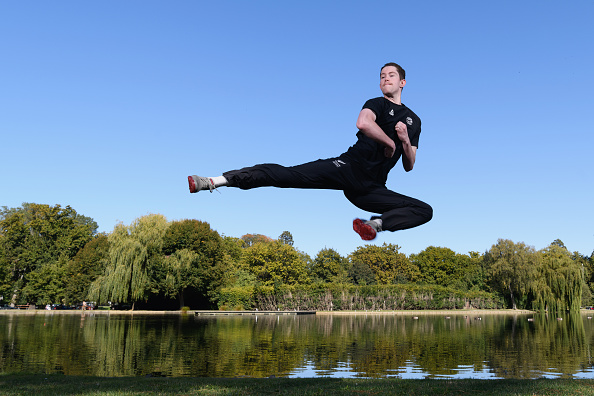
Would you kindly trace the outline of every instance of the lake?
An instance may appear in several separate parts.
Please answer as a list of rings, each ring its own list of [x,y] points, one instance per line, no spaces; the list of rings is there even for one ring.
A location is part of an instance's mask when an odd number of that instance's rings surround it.
[[[172,314],[164,315],[122,314],[94,311],[62,312],[0,313],[0,373],[62,373],[66,375],[125,376],[270,377],[446,378],[594,378],[592,355],[594,334],[592,314],[587,312],[559,317],[541,314],[442,313],[426,315],[417,313],[336,315],[283,315],[203,316]]]

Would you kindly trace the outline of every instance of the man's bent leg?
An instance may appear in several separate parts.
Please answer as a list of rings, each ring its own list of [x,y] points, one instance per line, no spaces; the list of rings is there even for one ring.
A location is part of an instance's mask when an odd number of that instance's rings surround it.
[[[345,191],[345,195],[349,201],[359,208],[369,212],[381,214],[382,225],[382,229],[388,231],[396,231],[415,227],[423,224],[431,220],[433,213],[431,206],[417,199],[413,198],[391,191],[384,187],[377,187],[365,192],[359,192]]]

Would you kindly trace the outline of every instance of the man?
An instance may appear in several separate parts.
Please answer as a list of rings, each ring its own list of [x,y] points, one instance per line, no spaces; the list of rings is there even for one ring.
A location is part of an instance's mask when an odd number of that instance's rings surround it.
[[[384,96],[368,100],[364,105],[357,120],[357,142],[344,153],[337,157],[290,167],[273,164],[263,164],[226,172],[222,176],[210,177],[188,176],[190,192],[194,193],[203,190],[211,190],[223,186],[235,187],[246,189],[268,186],[284,188],[302,188],[342,190],[349,201],[362,210],[379,214],[368,220],[354,219],[353,228],[363,240],[373,240],[379,231],[394,231],[411,228],[425,223],[432,219],[432,207],[423,202],[387,189],[386,184],[388,174],[401,157],[403,166],[406,172],[412,171],[415,163],[421,126],[421,119],[401,102],[402,91],[406,83],[404,70],[397,63],[387,63],[380,70],[380,88]]]

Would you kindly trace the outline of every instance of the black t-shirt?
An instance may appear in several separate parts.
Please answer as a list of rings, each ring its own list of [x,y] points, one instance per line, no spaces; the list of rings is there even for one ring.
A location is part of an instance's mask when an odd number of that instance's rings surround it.
[[[399,160],[402,154],[402,146],[401,142],[398,138],[395,128],[396,123],[401,121],[406,125],[411,145],[418,147],[419,137],[421,130],[421,120],[415,113],[403,104],[399,106],[383,97],[378,97],[367,101],[363,107],[372,110],[376,116],[375,121],[386,134],[393,139],[396,145],[396,150],[392,158],[385,157],[384,152],[384,146],[368,137],[360,131],[357,132],[358,141],[352,146],[348,150],[344,155],[359,164],[363,172],[374,181],[385,184],[389,172]]]

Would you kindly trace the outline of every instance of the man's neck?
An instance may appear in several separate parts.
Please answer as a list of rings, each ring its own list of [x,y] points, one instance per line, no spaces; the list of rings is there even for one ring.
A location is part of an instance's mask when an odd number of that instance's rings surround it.
[[[390,101],[398,105],[401,105],[401,96],[399,95],[392,96],[384,95],[384,99],[385,98]]]

